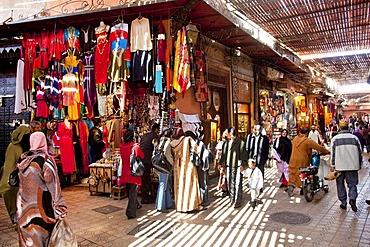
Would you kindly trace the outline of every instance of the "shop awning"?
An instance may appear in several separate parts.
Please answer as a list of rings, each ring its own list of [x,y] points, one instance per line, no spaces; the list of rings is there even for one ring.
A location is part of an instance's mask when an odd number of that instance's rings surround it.
[[[118,16],[123,15],[124,21],[128,23],[135,19],[140,14],[150,19],[154,28],[161,17],[164,19],[172,18],[183,24],[191,23],[197,26],[202,34],[230,48],[239,50],[249,56],[266,65],[280,70],[286,73],[290,73],[294,74],[307,72],[304,66],[297,57],[278,46],[273,47],[262,43],[256,39],[256,33],[254,33],[243,24],[241,19],[231,15],[221,0],[180,0],[174,1],[162,0],[158,0],[142,5],[138,2],[127,7],[112,7],[91,11],[82,12],[46,17],[24,21],[10,22],[5,25],[0,25],[0,38],[17,36],[27,32],[39,32],[43,30],[54,30],[54,28],[65,28],[71,26],[79,28],[87,23],[98,25],[99,21],[103,20],[107,23],[114,22]]]

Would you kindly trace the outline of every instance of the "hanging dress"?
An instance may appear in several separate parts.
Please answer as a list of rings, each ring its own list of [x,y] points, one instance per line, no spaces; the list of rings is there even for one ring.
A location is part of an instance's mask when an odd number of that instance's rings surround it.
[[[49,64],[48,49],[50,42],[49,34],[47,31],[43,31],[39,40],[39,51],[34,63],[34,67],[40,69],[47,69]]]
[[[39,86],[37,87],[36,96],[37,107],[36,110],[36,117],[47,118],[48,118],[49,114],[49,109],[48,105],[46,101],[45,95],[45,91]]]
[[[50,41],[48,49],[49,58],[50,62],[51,60],[55,60],[60,61],[62,58],[62,54],[65,50],[64,39],[64,34],[63,30],[58,30],[50,34]]]
[[[63,175],[73,174],[75,171],[74,147],[73,144],[73,127],[71,122],[68,127],[65,123],[66,122],[62,122],[58,124],[58,129],[56,134],[58,137],[58,142],[60,149],[60,157],[62,165]]]
[[[94,112],[93,107],[95,103],[96,105],[97,99],[97,95],[95,83],[94,70],[94,63],[95,55],[91,53],[84,56],[82,60],[84,67],[85,65],[84,80],[84,98],[85,104],[88,110],[88,114],[90,118],[94,116]]]
[[[95,83],[98,84],[106,84],[107,80],[108,72],[107,72],[109,60],[109,51],[108,34],[109,26],[106,25],[104,29],[103,30],[99,30],[95,29],[96,39],[97,37],[97,43],[95,51]]]
[[[35,61],[37,55],[36,51],[38,46],[39,38],[38,40],[37,34],[31,34],[27,33],[26,35],[25,33],[23,40],[21,41],[25,51],[24,58],[24,76],[23,81],[25,90],[31,90],[32,88],[32,78],[34,66],[34,59]]]

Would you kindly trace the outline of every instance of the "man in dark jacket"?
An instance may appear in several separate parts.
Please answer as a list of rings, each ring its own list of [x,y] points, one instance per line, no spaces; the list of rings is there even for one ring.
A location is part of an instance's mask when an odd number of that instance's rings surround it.
[[[223,165],[226,166],[227,179],[231,205],[237,208],[241,207],[242,201],[242,181],[243,177],[241,173],[246,167],[246,163],[247,159],[246,154],[244,143],[240,138],[236,137],[236,133],[235,129],[231,127],[232,128],[228,128],[228,140],[224,142],[222,150],[222,154],[219,162],[219,166]]]
[[[151,159],[154,148],[153,141],[154,140],[158,138],[160,127],[157,123],[154,123],[151,128],[151,131],[144,134],[141,139],[140,143],[140,147],[144,153],[145,157],[144,156],[143,162],[145,169],[144,173],[142,177],[142,184],[141,193],[142,199],[141,203],[144,204],[154,203],[155,201],[153,190],[152,190],[150,174],[151,174],[152,164]]]
[[[100,129],[99,129],[102,125],[101,119],[99,118],[95,118],[94,120],[93,118],[94,127],[90,129],[88,138],[88,142],[91,148],[90,150],[90,154],[92,159],[92,163],[93,163],[99,160],[103,157],[102,155],[102,151],[104,148],[105,144],[102,137],[102,133]]]
[[[256,161],[256,165],[261,171],[264,178],[264,167],[268,159],[269,151],[269,141],[267,136],[262,134],[261,131],[261,127],[259,124],[255,124],[253,129],[253,133],[252,133],[248,135],[245,142],[247,155],[247,159],[255,159]]]

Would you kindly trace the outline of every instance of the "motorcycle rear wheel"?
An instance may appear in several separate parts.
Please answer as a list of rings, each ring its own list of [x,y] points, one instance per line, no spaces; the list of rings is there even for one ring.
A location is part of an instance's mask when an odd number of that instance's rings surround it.
[[[314,195],[314,191],[313,184],[311,183],[307,183],[307,185],[304,181],[303,186],[303,194],[307,202],[311,202],[313,199]]]

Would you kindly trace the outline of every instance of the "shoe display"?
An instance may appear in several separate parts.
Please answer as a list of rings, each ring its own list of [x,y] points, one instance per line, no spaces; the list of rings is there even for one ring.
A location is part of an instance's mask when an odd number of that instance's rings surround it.
[[[369,205],[370,205],[370,200],[366,200],[365,202]]]
[[[347,206],[346,205],[342,205],[341,203],[340,207],[341,209],[346,210],[347,208]]]
[[[351,207],[352,211],[357,212],[358,209],[357,208],[356,203],[354,199],[350,199],[349,203]]]

